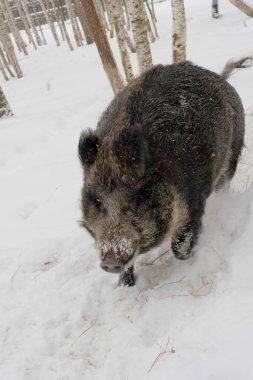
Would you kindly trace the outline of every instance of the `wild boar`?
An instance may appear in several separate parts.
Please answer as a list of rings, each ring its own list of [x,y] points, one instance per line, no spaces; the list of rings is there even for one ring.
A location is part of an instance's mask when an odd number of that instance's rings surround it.
[[[244,58],[239,61],[227,63],[221,76],[189,62],[167,65],[158,65],[145,72],[122,90],[112,101],[102,116],[95,130],[84,131],[81,135],[79,143],[79,155],[84,172],[84,181],[81,204],[83,219],[81,223],[96,240],[102,269],[112,273],[121,273],[120,283],[129,286],[134,285],[133,260],[136,255],[144,253],[170,239],[172,251],[177,259],[184,260],[190,257],[199,234],[206,201],[212,191],[216,190],[233,177],[243,145],[244,135],[244,112],[241,100],[236,91],[226,80],[233,69],[247,66],[246,61],[251,58]]]

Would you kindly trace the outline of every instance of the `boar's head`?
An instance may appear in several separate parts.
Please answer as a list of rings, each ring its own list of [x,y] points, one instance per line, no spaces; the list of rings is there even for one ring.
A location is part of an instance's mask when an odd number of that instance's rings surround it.
[[[162,178],[161,173],[162,169],[155,164],[153,154],[144,137],[139,127],[133,127],[118,132],[112,131],[105,136],[99,137],[99,131],[87,131],[82,133],[79,142],[79,155],[84,171],[84,181],[81,204],[83,218],[81,223],[89,232],[97,242],[102,269],[114,273],[119,273],[131,262],[135,254],[142,253],[159,244],[165,235],[167,228],[168,215],[171,211],[169,204],[165,205],[162,201],[164,194],[164,186],[161,186]]]

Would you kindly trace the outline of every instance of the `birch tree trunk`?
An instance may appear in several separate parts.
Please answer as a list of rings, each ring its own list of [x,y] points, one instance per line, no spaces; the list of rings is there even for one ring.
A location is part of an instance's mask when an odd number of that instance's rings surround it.
[[[26,14],[22,6],[21,1],[22,0],[16,0],[16,3],[19,14],[22,21],[27,34],[29,39],[29,42],[32,43],[35,49],[36,51],[37,49],[37,47],[32,34],[30,30],[30,27],[29,22],[26,16]]]
[[[54,37],[57,46],[60,46],[60,42],[55,28],[50,16],[49,12],[46,8],[43,2],[43,0],[38,0],[45,17],[49,27]]]
[[[131,22],[133,35],[136,46],[136,50],[138,63],[140,72],[142,72],[152,67],[152,58],[148,38],[147,29],[147,25],[145,16],[143,8],[144,4],[143,5],[143,0],[128,0],[128,6],[129,14]]]
[[[82,43],[82,39],[79,34],[78,30],[77,23],[73,6],[71,0],[66,0],[66,5],[70,21],[71,21],[73,31],[77,46],[79,47],[83,45]]]
[[[61,22],[60,21],[58,9],[56,8],[54,0],[51,0],[49,4],[49,2],[50,1],[46,0],[46,5],[48,10],[50,10],[50,12],[53,23],[55,19],[57,23],[61,33],[62,39],[64,41],[65,41],[65,37]]]
[[[122,20],[122,7],[119,3],[118,0],[108,0],[108,8],[111,15],[114,28],[115,28],[117,39],[118,44],[121,56],[122,63],[125,73],[127,81],[128,82],[129,82],[134,79],[133,70],[132,72],[132,67],[126,44],[124,28]]]
[[[2,73],[5,80],[8,81],[9,79],[7,74],[6,73],[5,68],[2,62],[1,57],[0,60],[0,70]],[[1,46],[0,48],[0,52],[2,50]]]
[[[171,0],[172,9],[173,23],[173,33],[172,37],[173,51],[173,59],[174,63],[186,61],[186,22],[184,6],[184,1],[182,0]]]
[[[56,10],[57,14],[59,18],[59,22],[61,23],[62,29],[66,40],[71,51],[75,50],[74,49],[72,44],[68,33],[66,27],[64,20],[63,14],[62,10],[60,6],[60,0],[53,0],[53,3]]]
[[[88,45],[93,43],[93,38],[88,26],[87,18],[82,5],[80,2],[80,0],[75,0],[76,6],[76,12],[81,24],[86,41],[86,42]]]
[[[36,21],[36,23],[40,30],[42,36],[43,44],[46,45],[46,40],[41,26],[38,14],[36,9],[34,5],[34,0],[31,0],[31,6],[34,17],[34,18]]]
[[[109,22],[109,26],[110,38],[113,38],[114,34],[114,29],[113,24],[112,13],[110,12],[109,5],[110,0],[105,0],[105,6],[108,17]]]
[[[242,1],[240,0],[228,0],[241,11],[250,17],[253,17],[253,8],[248,5]]]
[[[1,14],[0,17],[0,36],[1,42],[8,57],[10,62],[14,69],[18,78],[22,78],[22,72],[17,59],[12,41],[9,35],[9,33],[5,24],[5,22]]]
[[[42,45],[42,41],[37,30],[35,25],[33,21],[29,11],[27,7],[26,2],[23,0],[18,0],[21,4],[26,15],[26,17],[32,29],[34,35],[36,39],[38,46],[40,46]]]
[[[24,52],[25,55],[29,55],[28,54],[25,43],[22,38],[18,28],[17,27],[13,14],[8,1],[6,0],[1,0],[1,6],[5,17],[8,23],[8,28],[9,26],[10,30],[14,37],[16,43],[19,50]]]
[[[159,37],[156,25],[156,21],[157,21],[155,17],[155,15],[153,11],[153,9],[151,9],[149,4],[148,0],[145,1],[145,2],[152,22],[156,37],[158,38]]]
[[[130,31],[130,20],[129,13],[127,5],[127,0],[123,0],[125,13],[126,21],[126,25],[127,31]]]
[[[81,0],[87,17],[88,22],[88,26],[91,31],[103,64],[104,69],[111,84],[113,90],[115,94],[121,90],[124,85],[121,78],[115,61],[107,38],[104,32],[97,13],[94,4],[92,0]]]
[[[0,55],[2,63],[5,69],[7,70],[11,77],[14,77],[15,76],[12,72],[10,68],[9,64],[6,58],[3,50],[1,46],[0,47]]]
[[[13,115],[13,114],[8,103],[4,94],[0,86],[0,119],[4,117],[8,117]]]

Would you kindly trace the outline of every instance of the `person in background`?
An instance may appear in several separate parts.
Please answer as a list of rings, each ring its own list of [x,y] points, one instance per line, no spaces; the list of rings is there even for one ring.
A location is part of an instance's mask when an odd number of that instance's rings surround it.
[[[218,0],[212,0],[212,17],[214,18],[218,18],[219,16],[218,4]]]

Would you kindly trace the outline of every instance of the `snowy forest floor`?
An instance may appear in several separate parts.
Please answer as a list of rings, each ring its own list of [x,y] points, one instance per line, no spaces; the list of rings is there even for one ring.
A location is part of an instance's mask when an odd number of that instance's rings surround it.
[[[136,268],[137,282],[135,288],[117,288],[117,276],[105,273],[100,269],[94,241],[78,226],[80,190],[82,183],[82,174],[77,155],[77,147],[80,130],[95,126],[98,118],[113,96],[95,46],[85,46],[70,53],[65,45],[57,49],[52,39],[47,45],[34,52],[31,47],[29,57],[19,56],[25,77],[1,84],[16,116],[0,121],[0,380],[138,380],[142,379],[205,380],[253,380],[252,348],[253,334],[253,100],[252,92],[253,68],[235,72],[229,81],[242,97],[246,114],[246,145],[236,174],[229,188],[211,196],[208,202],[203,222],[203,229],[194,257],[185,262],[179,262],[169,253],[154,260],[169,247],[162,247],[138,259]],[[188,60],[220,73],[227,59],[241,57],[252,53],[253,20],[241,13],[226,0],[220,1],[220,11],[224,16],[216,21],[211,18],[211,0],[186,0],[187,21]],[[171,63],[171,19],[170,3],[166,1],[156,5],[160,38],[152,46],[154,63]],[[111,41],[115,52],[117,45]]]

